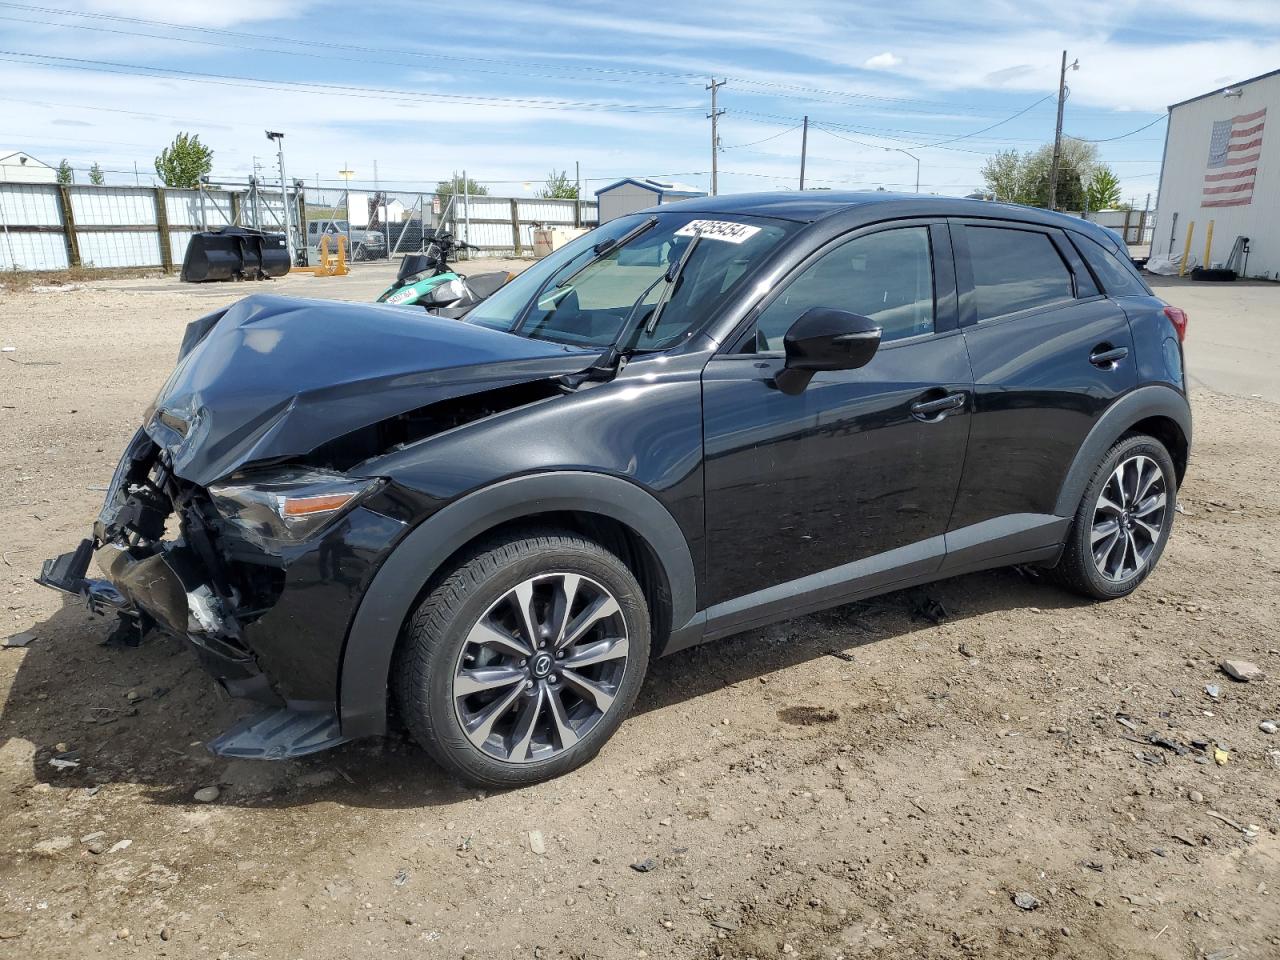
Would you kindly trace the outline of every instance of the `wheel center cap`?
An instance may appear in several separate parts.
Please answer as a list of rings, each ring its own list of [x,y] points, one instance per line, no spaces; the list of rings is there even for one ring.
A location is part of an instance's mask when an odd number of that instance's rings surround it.
[[[546,652],[540,652],[533,657],[530,663],[530,672],[534,679],[542,679],[546,677],[550,674],[553,664],[553,660],[550,654]]]

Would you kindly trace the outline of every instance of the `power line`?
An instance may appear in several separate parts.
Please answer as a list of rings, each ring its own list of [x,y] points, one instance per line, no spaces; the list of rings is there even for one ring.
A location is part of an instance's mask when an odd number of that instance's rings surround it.
[[[571,80],[584,78],[574,74],[587,73],[596,81],[627,82],[626,77],[649,77],[691,84],[702,81],[702,75],[689,72],[665,71],[627,67],[605,67],[583,64],[566,67],[552,63],[531,64],[529,60],[455,55],[400,48],[334,42],[179,23],[163,20],[3,1],[0,6],[20,11],[103,22],[139,25],[244,40],[301,46],[325,50],[348,51],[470,64],[477,63],[511,68],[520,76],[529,76],[531,66],[545,72],[540,75]],[[954,110],[982,110],[987,108],[975,104],[873,94],[742,77],[728,76],[734,83],[789,93],[772,93],[767,95],[784,99],[812,100],[816,97],[883,103],[903,109],[912,104],[933,108],[942,107]],[[55,26],[218,46],[262,52],[299,55],[298,51],[256,48],[169,36],[69,23],[48,24],[41,21],[0,18],[45,26]],[[752,90],[739,91],[751,95]]]
[[[31,12],[66,16],[101,21],[136,24],[213,35],[337,50],[353,50],[360,52],[469,63],[486,63],[527,67],[527,62],[481,57],[470,57],[406,49],[360,45],[231,30],[213,27],[178,23],[169,21],[6,2],[0,2],[0,6]],[[601,67],[577,64],[576,69],[589,72],[638,75],[684,79],[690,82],[701,82],[701,74],[645,70],[635,68]],[[543,64],[553,69],[555,64]]]
[[[775,139],[793,131],[801,128],[802,124],[795,125],[770,136],[747,143],[723,146],[721,150],[738,149],[749,147]]]
[[[606,101],[584,101],[563,99],[502,97],[498,96],[432,93],[390,88],[381,88],[307,81],[272,80],[233,74],[221,74],[109,61],[0,50],[0,59],[11,62],[52,61],[43,65],[105,73],[150,77],[163,76],[173,79],[230,86],[274,89],[292,92],[322,91],[331,95],[406,102],[447,102],[479,106],[503,106],[522,109],[561,110],[579,110],[626,113],[666,113],[701,110],[695,106],[660,104],[636,104]]]
[[[1038,100],[1019,111],[995,123],[976,131],[947,139],[941,140],[933,143],[917,144],[920,148],[937,147],[975,137],[1011,121],[1025,114],[1037,106],[1047,101],[1056,99],[1054,95],[1050,94]]]
[[[0,16],[0,21],[55,27],[130,37],[137,37],[241,51],[317,59],[326,62],[333,62],[334,58],[331,54],[306,50],[292,50],[242,44],[219,42],[215,40],[169,35],[74,23],[47,23],[15,17]],[[635,84],[634,78],[601,76],[584,77],[531,70],[527,66],[521,70],[514,63],[510,70],[469,68],[470,73],[504,76],[540,76],[554,79],[612,83]],[[409,65],[387,60],[344,56],[342,62],[384,65]],[[413,54],[388,51],[389,56],[408,56]],[[292,44],[306,42],[289,40]],[[1,2],[0,6],[10,6]]]
[[[1079,137],[1072,135],[1068,135],[1073,139],[1091,143],[1103,143],[1121,140],[1147,129],[1163,120],[1167,119],[1167,114],[1160,116],[1148,123],[1127,133],[1108,138],[1094,139]]]

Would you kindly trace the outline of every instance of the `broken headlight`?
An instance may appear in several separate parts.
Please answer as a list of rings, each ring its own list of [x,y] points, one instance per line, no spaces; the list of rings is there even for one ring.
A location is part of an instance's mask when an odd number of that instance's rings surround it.
[[[302,541],[315,535],[350,509],[363,497],[382,483],[377,479],[353,479],[331,471],[293,468],[240,473],[207,489],[220,517],[237,527],[248,540],[261,543],[285,543]]]

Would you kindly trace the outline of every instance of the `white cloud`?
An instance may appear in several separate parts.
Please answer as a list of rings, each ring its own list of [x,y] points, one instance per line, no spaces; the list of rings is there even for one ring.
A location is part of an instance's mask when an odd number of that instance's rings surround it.
[[[868,58],[863,65],[866,69],[890,69],[899,65],[903,62],[902,58],[895,55],[892,52],[886,51]]]
[[[220,0],[216,3],[198,2],[175,3],[170,0],[89,0],[81,5],[88,12],[120,16],[161,20],[182,25],[228,27],[251,22],[294,18],[303,14],[310,3],[291,0]]]

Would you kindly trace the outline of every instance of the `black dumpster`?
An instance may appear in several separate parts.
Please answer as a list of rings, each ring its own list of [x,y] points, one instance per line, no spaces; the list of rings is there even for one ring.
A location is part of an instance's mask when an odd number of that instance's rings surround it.
[[[200,282],[234,280],[253,280],[282,276],[290,270],[289,253],[285,235],[234,226],[227,226],[219,229],[194,234],[188,245],[182,266],[181,279],[187,282]]]

